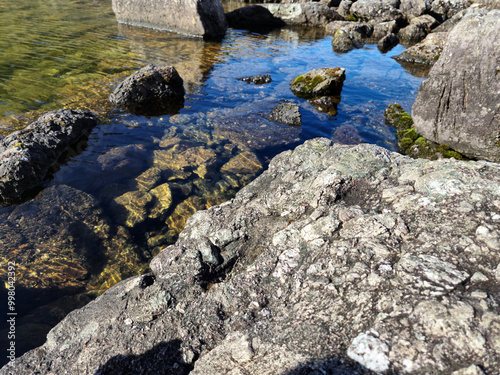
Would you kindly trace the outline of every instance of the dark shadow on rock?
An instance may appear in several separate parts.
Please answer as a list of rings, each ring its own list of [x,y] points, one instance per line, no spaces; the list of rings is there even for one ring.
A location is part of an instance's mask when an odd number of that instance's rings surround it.
[[[271,12],[267,8],[257,5],[253,5],[240,8],[226,14],[226,19],[230,28],[241,29],[257,32],[268,32],[276,28],[282,27],[286,25],[284,21],[279,18],[273,16]]]
[[[184,362],[180,348],[182,341],[178,339],[167,342],[162,342],[146,352],[140,355],[118,355],[112,358],[97,370],[94,375],[158,375],[162,374],[169,375],[181,375],[188,374],[193,366]]]
[[[328,359],[315,361],[304,364],[282,375],[375,375],[376,373],[349,359],[331,358]]]

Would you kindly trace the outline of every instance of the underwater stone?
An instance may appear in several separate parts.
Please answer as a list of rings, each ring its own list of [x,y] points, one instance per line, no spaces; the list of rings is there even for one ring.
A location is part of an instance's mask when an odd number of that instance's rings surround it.
[[[271,121],[278,122],[289,125],[294,126],[299,126],[302,124],[302,120],[299,108],[297,104],[286,102],[288,103],[281,103],[274,107],[271,111],[267,118]]]

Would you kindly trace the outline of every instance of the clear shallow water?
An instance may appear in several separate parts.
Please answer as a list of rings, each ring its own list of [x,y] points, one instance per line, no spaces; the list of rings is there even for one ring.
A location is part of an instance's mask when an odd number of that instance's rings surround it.
[[[189,216],[196,211],[227,200],[258,174],[275,154],[313,137],[322,136],[344,143],[370,142],[396,150],[393,130],[384,125],[383,113],[388,104],[398,102],[409,111],[422,78],[412,76],[390,57],[404,51],[400,45],[384,56],[372,44],[342,55],[331,51],[331,38],[318,29],[281,29],[265,35],[230,29],[221,43],[210,43],[169,33],[133,28],[117,24],[109,1],[66,1],[36,2],[24,0],[0,6],[0,123],[4,134],[24,124],[11,118],[32,110],[43,111],[63,106],[96,110],[103,120],[75,155],[62,165],[35,201],[0,209],[0,267],[13,258],[18,262],[18,354],[42,343],[46,332],[66,314],[124,277],[147,271],[147,263],[162,247],[173,241]],[[117,82],[147,62],[174,65],[184,79],[187,92],[185,106],[177,115],[148,118],[129,115],[112,109],[107,103],[107,97]],[[312,69],[337,66],[347,70],[337,115],[332,117],[317,111],[305,100],[297,98],[289,90],[289,81]],[[303,120],[302,127],[291,127],[267,121],[264,116],[283,99],[299,104]],[[236,79],[257,74],[270,74],[273,82],[263,85],[248,84]],[[0,331],[2,343],[7,336],[5,331]],[[1,302],[1,314],[7,303]]]

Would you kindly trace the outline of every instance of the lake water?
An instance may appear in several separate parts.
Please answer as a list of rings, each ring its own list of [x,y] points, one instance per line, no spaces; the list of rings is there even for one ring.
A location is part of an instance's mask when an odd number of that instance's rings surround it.
[[[287,28],[264,34],[229,29],[222,42],[210,42],[169,33],[117,25],[109,0],[49,1],[19,0],[0,4],[0,134],[5,135],[24,126],[41,112],[62,107],[89,109],[100,115],[101,121],[87,140],[78,145],[77,152],[69,155],[33,201],[0,209],[0,269],[5,280],[8,260],[17,262],[17,355],[44,342],[45,333],[70,311],[82,305],[121,279],[147,270],[147,264],[155,254],[174,240],[189,216],[196,211],[227,200],[262,171],[273,155],[319,135],[348,145],[367,141],[396,151],[395,132],[384,124],[383,112],[390,103],[398,102],[409,111],[422,79],[410,74],[391,58],[405,50],[401,45],[384,55],[372,44],[342,55],[332,52],[331,38],[320,29]],[[112,108],[106,99],[118,82],[147,63],[175,66],[184,80],[187,91],[185,106],[178,114],[147,118],[126,114]],[[308,101],[294,97],[288,83],[297,76],[317,68],[338,66],[347,70],[337,115],[333,116],[317,111]],[[300,128],[269,122],[265,117],[273,107],[284,100],[299,104],[303,123]],[[236,78],[269,73],[273,82],[261,85],[248,84]],[[5,317],[7,312],[6,291],[2,288],[0,313]],[[7,332],[3,317],[0,340],[6,344]]]

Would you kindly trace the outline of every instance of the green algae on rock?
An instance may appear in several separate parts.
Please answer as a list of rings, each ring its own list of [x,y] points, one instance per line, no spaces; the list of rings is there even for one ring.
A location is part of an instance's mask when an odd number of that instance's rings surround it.
[[[344,69],[338,67],[334,68],[326,68],[316,69],[305,74],[298,76],[290,82],[290,88],[295,95],[302,98],[312,98],[318,96],[335,96],[340,95],[344,81],[346,77]]]
[[[384,114],[387,124],[393,126],[396,130],[396,135],[399,151],[404,154],[416,158],[424,158],[432,160],[443,158],[454,158],[460,160],[468,160],[465,156],[453,150],[448,146],[444,144],[439,145],[424,138],[415,131],[412,117],[398,104],[389,105]]]

